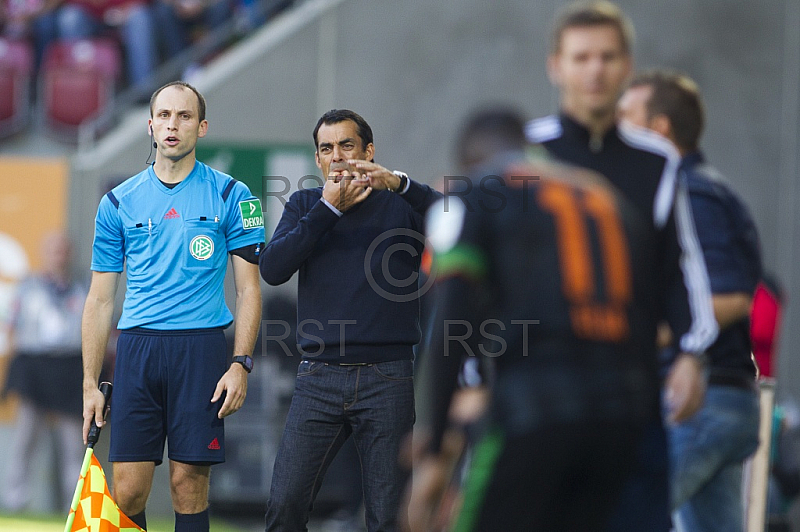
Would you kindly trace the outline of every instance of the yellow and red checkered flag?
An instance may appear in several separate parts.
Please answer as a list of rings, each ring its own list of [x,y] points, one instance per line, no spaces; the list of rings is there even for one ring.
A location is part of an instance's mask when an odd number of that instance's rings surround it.
[[[112,499],[101,464],[94,455],[93,448],[99,439],[100,427],[92,420],[87,436],[87,446],[79,478],[73,498],[70,511],[65,526],[64,532],[145,532],[132,521],[123,513]],[[112,392],[112,385],[108,382],[102,382],[99,387],[104,399],[104,416],[109,406],[109,402]]]
[[[119,508],[113,500],[110,494],[102,466],[92,452],[88,452],[84,460],[84,466],[89,461],[84,473],[79,481],[79,485],[81,485],[80,494],[71,509],[65,532],[143,532],[143,530],[127,517]]]

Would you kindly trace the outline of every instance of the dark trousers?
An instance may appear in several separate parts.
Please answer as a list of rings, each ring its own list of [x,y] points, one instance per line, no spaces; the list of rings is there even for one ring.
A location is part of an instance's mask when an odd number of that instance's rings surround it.
[[[399,450],[404,439],[411,433],[414,421],[412,361],[404,360],[365,365],[345,366],[305,360],[299,366],[295,389],[280,447],[276,458],[266,516],[266,531],[304,531],[317,493],[326,470],[346,439],[352,435],[361,461],[367,526],[370,532],[397,530],[397,518],[408,475],[398,463]]]
[[[603,529],[618,500],[621,489],[630,470],[630,463],[641,429],[626,421],[548,425],[527,434],[508,436],[495,429],[477,446],[465,491],[464,507],[455,530],[459,532],[476,531],[565,531],[597,531]],[[494,453],[496,460],[485,459]]]

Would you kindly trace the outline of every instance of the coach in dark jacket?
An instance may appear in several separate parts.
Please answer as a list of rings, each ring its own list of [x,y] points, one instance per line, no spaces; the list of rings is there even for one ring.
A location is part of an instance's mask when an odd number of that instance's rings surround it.
[[[298,270],[298,342],[303,355],[298,371],[295,391],[276,460],[266,518],[267,530],[296,531],[305,530],[313,501],[328,465],[347,438],[353,435],[361,460],[368,530],[394,530],[406,477],[397,463],[401,442],[411,431],[415,419],[412,374],[412,347],[420,341],[418,272],[424,243],[423,217],[428,207],[442,195],[398,172],[394,173],[373,162],[374,148],[371,128],[361,116],[349,110],[332,110],[321,117],[314,131],[316,164],[328,179],[323,187],[298,191],[290,197],[272,239],[259,259],[261,275],[272,286],[286,282]]]

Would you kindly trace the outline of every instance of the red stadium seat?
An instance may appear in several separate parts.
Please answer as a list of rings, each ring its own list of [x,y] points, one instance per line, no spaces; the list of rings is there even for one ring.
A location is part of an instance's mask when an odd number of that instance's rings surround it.
[[[120,78],[122,60],[116,43],[108,39],[87,39],[69,42],[65,41],[54,43],[48,50],[44,58],[41,85],[42,100],[45,122],[50,129],[58,133],[74,134],[83,122],[100,114],[113,100],[117,84]]]
[[[30,82],[33,65],[33,50],[28,43],[0,38],[0,137],[4,137],[14,133],[25,127],[29,121]]]

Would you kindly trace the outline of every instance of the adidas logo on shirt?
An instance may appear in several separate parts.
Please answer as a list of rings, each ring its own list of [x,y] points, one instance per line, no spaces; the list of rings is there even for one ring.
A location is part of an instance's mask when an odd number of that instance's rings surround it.
[[[166,214],[163,219],[170,219],[179,218],[180,214],[174,209],[176,208],[171,208]]]

